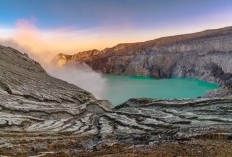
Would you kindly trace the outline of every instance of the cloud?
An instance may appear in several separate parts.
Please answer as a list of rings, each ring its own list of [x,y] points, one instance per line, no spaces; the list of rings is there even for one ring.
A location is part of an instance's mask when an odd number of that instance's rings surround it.
[[[49,30],[43,30],[38,28],[33,20],[29,20],[21,19],[16,22],[16,23],[15,27],[7,38],[2,38],[2,42],[4,45],[11,46],[22,49],[26,50],[30,53],[30,57],[35,58],[41,62],[45,62],[48,63],[57,54],[61,52],[69,53],[72,52],[76,52],[80,51],[84,49],[90,48],[93,43],[91,43],[91,40],[87,40],[84,35],[85,33],[89,38],[88,32],[77,31],[64,28],[55,29]]]

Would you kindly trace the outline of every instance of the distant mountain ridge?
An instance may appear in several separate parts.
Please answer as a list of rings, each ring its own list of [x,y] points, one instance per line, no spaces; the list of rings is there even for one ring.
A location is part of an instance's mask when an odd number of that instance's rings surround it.
[[[110,50],[118,51],[126,49],[137,48],[147,48],[150,46],[164,46],[170,44],[174,44],[180,42],[187,42],[191,40],[204,39],[205,37],[205,39],[213,37],[217,37],[217,36],[221,37],[225,36],[232,35],[232,26],[228,27],[223,28],[207,30],[200,32],[188,34],[179,35],[163,37],[157,39],[145,41],[146,42],[128,43],[122,43],[115,46],[111,48],[107,48],[101,51],[94,49],[92,50],[79,52],[73,55],[69,55],[62,53],[59,54],[55,57],[59,58],[59,56],[64,56],[62,57],[67,58],[67,61],[72,60],[83,60],[90,57],[104,53],[109,53]]]

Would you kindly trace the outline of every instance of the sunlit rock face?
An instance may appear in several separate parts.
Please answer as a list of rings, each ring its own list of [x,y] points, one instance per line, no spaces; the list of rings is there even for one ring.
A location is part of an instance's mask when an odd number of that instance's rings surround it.
[[[73,55],[69,55],[62,53],[58,54],[51,62],[55,65],[59,67],[61,67],[67,64],[68,64],[71,60],[74,64],[76,60],[78,62],[79,59],[83,59],[87,57],[91,57],[97,55],[101,53],[101,51],[95,50],[89,50],[91,51],[86,51],[78,53]]]
[[[73,62],[85,62],[97,71],[100,71],[104,73],[134,75],[141,75],[150,76],[156,78],[186,77],[192,77],[220,84],[220,85],[229,87],[232,70],[232,27],[228,27],[220,29],[204,31],[197,33],[162,38],[145,42],[126,44],[120,44],[112,48],[106,49],[94,55],[88,55],[83,57],[79,57],[78,53],[70,58],[67,63]]]
[[[52,63],[56,64],[56,66],[61,67],[62,67],[67,64],[70,59],[72,59],[72,56],[71,55],[67,55],[62,53],[58,54],[52,61]]]

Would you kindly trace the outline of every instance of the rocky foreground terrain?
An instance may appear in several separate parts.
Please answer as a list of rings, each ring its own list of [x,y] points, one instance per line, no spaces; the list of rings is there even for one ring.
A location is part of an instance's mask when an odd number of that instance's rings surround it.
[[[168,157],[181,156],[201,156],[205,157],[220,156],[232,156],[232,96],[223,97],[205,98],[191,100],[169,100],[147,99],[132,99],[118,106],[113,108],[109,102],[95,99],[93,95],[86,91],[64,81],[49,76],[43,68],[38,63],[31,59],[26,55],[12,48],[0,46],[0,156],[25,156],[40,157],[99,156],[164,156]],[[222,83],[225,88],[221,89],[224,93],[226,88],[230,92],[230,88],[224,84],[230,81],[229,72],[229,63],[223,65],[224,60],[220,62],[215,58],[216,70],[215,75]],[[111,48],[121,52],[120,47],[124,53],[125,47],[130,47],[134,45],[132,44]],[[225,48],[222,54],[229,61],[229,49]],[[91,53],[98,53],[95,60],[100,62],[102,54],[97,51],[92,51]],[[227,33],[224,33],[223,39],[229,39]],[[117,53],[116,58],[112,62],[117,61],[117,57],[124,54]],[[209,76],[214,77],[214,67]],[[140,43],[133,46],[140,50]],[[180,52],[183,56],[191,53]],[[103,67],[108,61],[98,65]],[[170,47],[168,48],[164,46],[164,50],[173,49]],[[229,27],[224,30],[229,33]],[[127,53],[135,54],[131,50]],[[214,39],[218,41],[216,34]],[[184,45],[183,50],[188,49]],[[157,41],[151,41],[147,43],[152,43]],[[129,64],[136,63],[131,61]]]
[[[114,47],[105,49],[102,51],[94,50],[82,52],[72,55],[60,54],[55,57],[53,61],[55,64],[64,65],[83,62],[88,64],[95,70],[105,73],[125,75],[139,75],[150,76],[156,78],[191,77],[216,83],[227,88],[223,91],[213,92],[207,95],[212,97],[219,96],[231,95],[231,90],[226,89],[232,87],[232,27],[227,27],[221,29],[209,30],[197,33],[166,37],[154,40],[139,43],[121,44]]]

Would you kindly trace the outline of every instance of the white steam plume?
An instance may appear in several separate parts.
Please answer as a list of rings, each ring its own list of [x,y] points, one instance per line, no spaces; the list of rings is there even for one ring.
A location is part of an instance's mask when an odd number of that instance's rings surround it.
[[[101,99],[105,89],[106,83],[106,81],[101,74],[96,72],[90,67],[86,64],[82,63],[83,64],[74,65],[70,65],[63,67],[58,67],[60,68],[55,67],[46,69],[51,76],[64,80],[68,82],[76,85],[81,88],[86,90],[92,93],[96,98]]]

